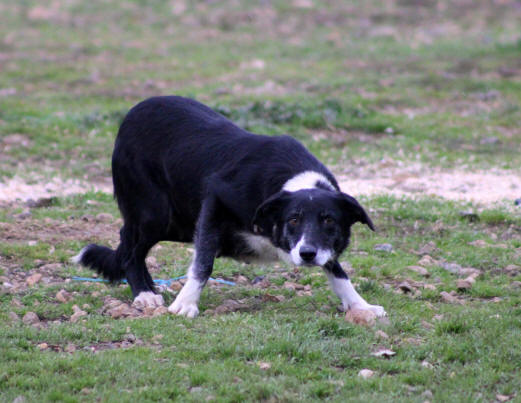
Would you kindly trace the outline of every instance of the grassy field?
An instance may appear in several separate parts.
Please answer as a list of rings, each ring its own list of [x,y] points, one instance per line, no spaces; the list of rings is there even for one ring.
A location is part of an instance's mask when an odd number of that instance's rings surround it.
[[[78,183],[87,190],[110,185],[110,154],[119,122],[129,108],[144,97],[161,94],[189,95],[212,106],[248,130],[270,134],[288,133],[298,138],[336,173],[418,164],[426,171],[492,171],[521,175],[521,7],[517,1],[448,1],[418,0],[333,2],[316,0],[204,2],[172,1],[0,1],[0,396],[0,401],[259,401],[521,401],[521,210],[511,199],[490,203],[455,201],[418,192],[409,196],[363,195],[359,198],[379,229],[375,234],[360,225],[354,226],[352,246],[341,259],[364,298],[387,309],[388,318],[368,327],[347,323],[319,268],[299,269],[282,265],[247,266],[225,259],[216,262],[214,276],[238,282],[235,286],[212,284],[203,293],[199,318],[190,320],[169,315],[120,318],[110,309],[114,299],[131,304],[128,286],[73,281],[70,277],[94,274],[68,262],[89,241],[116,246],[121,218],[110,193],[94,191],[31,201],[17,199],[1,185],[15,180],[27,186],[50,183]],[[148,263],[154,277],[166,279],[184,274],[192,255],[192,245],[162,243],[151,252]],[[389,358],[372,355],[383,347],[397,353]],[[162,293],[169,305],[177,292],[175,287]],[[392,244],[392,252],[374,250],[376,244]],[[364,368],[375,372],[367,380],[357,374]]]

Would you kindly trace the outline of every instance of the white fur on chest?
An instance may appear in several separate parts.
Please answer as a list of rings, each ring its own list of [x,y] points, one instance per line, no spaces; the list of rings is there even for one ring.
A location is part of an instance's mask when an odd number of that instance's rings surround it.
[[[291,256],[286,252],[274,246],[266,237],[255,235],[245,232],[241,232],[240,235],[253,253],[253,255],[248,255],[243,257],[239,257],[239,259],[247,261],[248,263],[253,262],[271,262],[281,260],[292,264]]]

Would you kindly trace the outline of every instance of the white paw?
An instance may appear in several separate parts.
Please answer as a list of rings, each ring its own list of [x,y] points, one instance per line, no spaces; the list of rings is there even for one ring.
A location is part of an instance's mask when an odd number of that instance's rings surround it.
[[[159,294],[155,294],[154,292],[148,291],[143,291],[145,292],[140,292],[138,296],[134,300],[132,305],[138,308],[155,307],[163,306],[164,302],[163,297]]]
[[[169,306],[168,311],[171,313],[182,316],[185,316],[189,318],[193,318],[197,316],[199,312],[197,305],[197,303],[189,301],[183,300],[182,296],[178,296],[174,302]]]
[[[350,309],[370,310],[371,311],[377,316],[375,317],[383,317],[387,316],[387,314],[385,310],[382,306],[367,304],[355,304],[350,307]]]

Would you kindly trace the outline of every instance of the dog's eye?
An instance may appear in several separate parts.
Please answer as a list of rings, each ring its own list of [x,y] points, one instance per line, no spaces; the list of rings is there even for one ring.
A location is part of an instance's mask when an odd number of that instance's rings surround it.
[[[298,218],[293,217],[295,218],[292,218],[288,220],[288,224],[291,226],[295,226],[298,225],[299,220],[298,219]]]
[[[327,225],[332,225],[334,223],[334,219],[328,216],[323,219],[323,223]]]

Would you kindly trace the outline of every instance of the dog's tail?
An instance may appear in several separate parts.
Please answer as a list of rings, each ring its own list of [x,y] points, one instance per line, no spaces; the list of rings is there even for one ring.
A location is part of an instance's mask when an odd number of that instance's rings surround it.
[[[125,276],[125,272],[122,268],[121,261],[121,244],[115,251],[107,247],[94,244],[90,244],[83,248],[78,255],[74,256],[71,260],[73,263],[80,264],[93,270],[102,275],[106,279],[112,282],[123,279]]]

